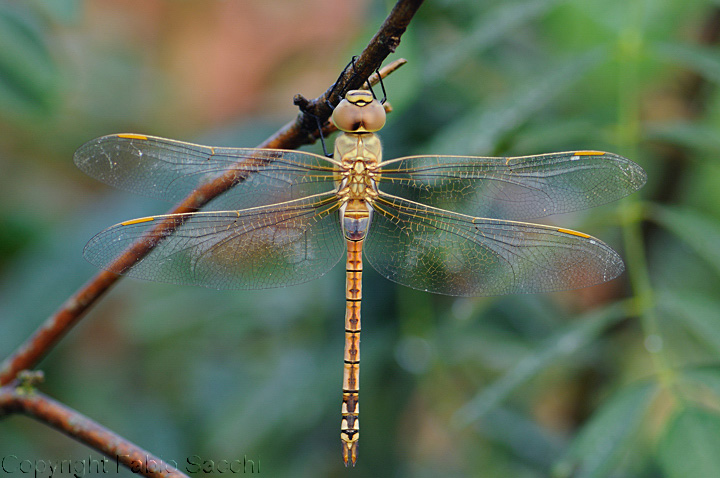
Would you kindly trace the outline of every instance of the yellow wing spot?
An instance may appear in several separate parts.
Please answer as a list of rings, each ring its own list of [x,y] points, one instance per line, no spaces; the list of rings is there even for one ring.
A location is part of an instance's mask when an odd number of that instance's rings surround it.
[[[577,151],[573,153],[575,154],[573,155],[580,156],[589,156],[594,155],[601,156],[607,153],[600,151]]]
[[[584,233],[567,229],[560,228],[556,230],[558,232],[573,235],[584,238],[590,238],[592,237]]]
[[[119,138],[128,139],[147,140],[147,136],[136,134],[118,134],[117,137]]]
[[[141,218],[128,221],[124,222],[121,223],[122,226],[126,226],[141,223],[153,221],[156,218],[152,217],[143,217],[145,218]]]

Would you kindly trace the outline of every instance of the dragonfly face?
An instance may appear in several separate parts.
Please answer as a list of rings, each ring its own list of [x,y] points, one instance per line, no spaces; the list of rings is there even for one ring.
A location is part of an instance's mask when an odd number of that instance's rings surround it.
[[[370,133],[379,131],[384,126],[386,119],[386,114],[383,106],[373,97],[371,92],[362,90],[352,90],[347,93],[345,98],[339,103],[333,112],[332,119],[340,131],[351,133]]]
[[[646,182],[645,172],[633,162],[614,153],[579,151],[510,158],[428,155],[382,161],[381,144],[375,133],[385,124],[384,108],[365,91],[351,91],[335,110],[332,118],[343,133],[336,139],[333,159],[301,151],[210,147],[136,134],[109,135],[88,142],[75,152],[75,163],[86,173],[113,186],[177,202],[190,194],[213,194],[219,185],[235,185],[208,203],[205,211],[141,218],[117,224],[91,238],[83,253],[90,262],[110,271],[143,279],[224,289],[256,289],[286,286],[315,279],[326,273],[346,254],[346,336],[341,433],[344,463],[356,463],[359,433],[358,417],[360,313],[363,255],[380,274],[403,285],[436,293],[463,296],[542,292],[580,288],[612,280],[625,268],[618,254],[597,238],[567,229],[521,222],[528,219],[585,209],[616,200],[639,189]],[[141,256],[127,251],[144,251]]]

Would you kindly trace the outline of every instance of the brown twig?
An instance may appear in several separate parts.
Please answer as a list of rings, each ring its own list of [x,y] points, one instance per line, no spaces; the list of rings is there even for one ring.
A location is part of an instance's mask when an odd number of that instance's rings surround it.
[[[348,90],[359,89],[372,74],[377,70],[388,55],[394,52],[400,42],[400,38],[405,31],[412,18],[424,0],[399,0],[394,7],[378,31],[361,54],[355,59],[353,67],[346,69],[336,83],[330,86],[323,95],[313,100],[307,100],[300,96],[296,97],[295,102],[301,109],[309,114],[299,114],[295,121],[289,123],[263,143],[260,147],[266,148],[291,149],[314,142],[311,132],[316,131],[316,116],[322,124],[328,119],[332,112],[332,108],[327,104],[336,105],[341,99],[341,95]]]
[[[0,417],[13,413],[20,413],[28,415],[93,448],[106,457],[98,461],[98,466],[103,468],[102,473],[108,473],[122,464],[134,472],[150,478],[189,478],[177,469],[175,463],[167,463],[74,410],[59,403],[25,384],[18,382],[12,382],[0,388]]]
[[[118,274],[102,271],[86,283],[43,323],[39,329],[0,365],[0,385],[6,384],[15,378],[19,371],[33,368],[42,358],[119,278]],[[355,67],[344,72],[337,84],[330,87],[322,96],[306,103],[305,111],[318,117],[322,124],[328,119],[331,110],[326,103],[336,104],[339,96],[344,91],[359,87],[382,63],[397,46],[408,24],[423,0],[399,0],[379,30],[355,62]],[[317,128],[315,117],[302,113],[257,147],[289,150],[314,141],[313,133]],[[203,206],[244,179],[234,172],[223,175],[195,190],[169,213],[174,214],[191,212]],[[112,266],[113,270],[125,270],[150,253],[158,243],[140,240],[134,244],[120,256]],[[151,233],[158,237],[171,234],[178,226],[180,222],[162,221]]]

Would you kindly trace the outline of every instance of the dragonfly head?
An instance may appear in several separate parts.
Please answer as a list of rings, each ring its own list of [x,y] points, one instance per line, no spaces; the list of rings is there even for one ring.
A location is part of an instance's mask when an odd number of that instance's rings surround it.
[[[386,118],[386,114],[383,106],[373,96],[371,92],[363,90],[350,90],[345,97],[337,106],[332,115],[332,119],[336,126],[342,131],[352,133],[366,133],[375,132],[379,130],[384,126]]]

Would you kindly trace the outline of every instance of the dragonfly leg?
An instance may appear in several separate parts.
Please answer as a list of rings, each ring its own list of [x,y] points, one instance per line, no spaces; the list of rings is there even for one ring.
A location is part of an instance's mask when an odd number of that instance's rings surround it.
[[[332,86],[330,93],[327,97],[328,98],[334,94],[338,84],[349,68],[352,67],[353,71],[353,76],[357,75],[356,74],[355,69],[355,60],[359,57],[356,55],[351,58],[351,60],[342,71]],[[327,106],[332,110],[334,110],[336,105],[331,104],[327,98],[325,101]],[[346,92],[340,92],[339,96],[341,100]]]

